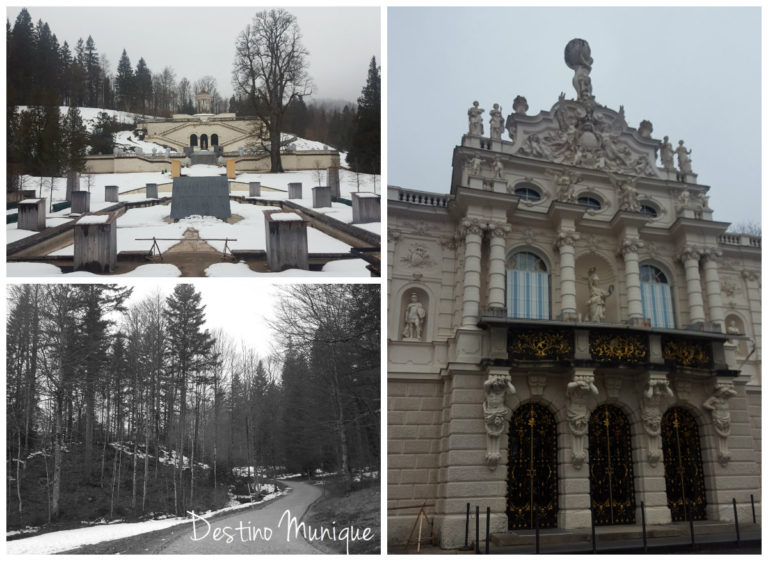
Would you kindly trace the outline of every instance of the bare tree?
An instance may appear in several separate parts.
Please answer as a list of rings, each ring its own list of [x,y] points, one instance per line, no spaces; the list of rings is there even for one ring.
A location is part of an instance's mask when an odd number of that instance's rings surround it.
[[[233,72],[233,82],[236,94],[246,99],[268,130],[272,173],[283,172],[280,155],[281,143],[281,132],[285,113],[289,104],[311,94],[311,81],[307,72],[307,57],[310,53],[302,45],[300,32],[295,16],[283,9],[273,9],[256,13],[252,23],[241,32],[236,41],[236,53]]]

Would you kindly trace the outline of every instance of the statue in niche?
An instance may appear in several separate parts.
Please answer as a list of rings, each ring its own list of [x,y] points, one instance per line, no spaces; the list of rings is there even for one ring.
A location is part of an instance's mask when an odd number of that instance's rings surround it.
[[[675,151],[677,155],[678,159],[678,166],[681,174],[685,175],[692,174],[691,160],[690,155],[692,151],[685,148],[684,145],[684,141],[680,140],[678,146]]]
[[[405,308],[405,327],[403,330],[403,339],[414,341],[421,341],[421,332],[424,325],[424,321],[427,316],[427,312],[421,304],[418,297],[415,292],[411,292],[411,300]]]
[[[504,120],[498,103],[493,103],[493,109],[489,112],[490,118],[490,138],[493,140],[501,140],[501,136],[504,129]]]
[[[469,134],[475,136],[482,136],[484,131],[483,127],[482,114],[485,110],[479,107],[479,102],[474,100],[473,106],[468,109],[469,128]]]
[[[588,272],[588,278],[589,298],[588,302],[589,314],[589,321],[594,322],[602,322],[605,318],[605,302],[607,297],[611,296],[614,290],[614,286],[610,284],[607,290],[600,288],[596,267],[591,267]]]
[[[598,395],[598,390],[594,383],[592,374],[575,374],[573,380],[567,384],[566,391],[568,400],[567,409],[567,415],[569,428],[572,435],[572,459],[574,467],[579,469],[587,457],[584,446],[588,425],[589,413],[586,403],[587,397],[591,394]]]
[[[485,399],[483,405],[484,422],[487,434],[487,446],[486,461],[490,470],[494,470],[500,458],[500,436],[507,433],[507,422],[511,411],[505,403],[507,393],[515,395],[516,391],[507,374],[491,374],[484,383]]]
[[[669,141],[669,136],[664,136],[664,137],[660,152],[660,157],[663,169],[667,171],[674,171],[674,150],[671,143]]]
[[[641,419],[645,430],[649,437],[648,457],[650,465],[654,466],[661,458],[660,440],[662,415],[666,400],[675,397],[669,385],[666,375],[656,376],[652,375],[649,379],[643,394],[641,402]]]
[[[404,324],[403,339],[420,341],[422,337],[422,330],[426,316],[426,311],[419,301],[416,293],[412,291],[409,303],[406,308],[404,318]]]

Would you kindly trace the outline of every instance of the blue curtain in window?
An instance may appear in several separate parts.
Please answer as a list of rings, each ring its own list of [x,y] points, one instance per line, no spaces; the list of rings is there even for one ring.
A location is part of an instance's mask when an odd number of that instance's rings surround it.
[[[507,279],[506,302],[508,316],[513,318],[536,319],[549,319],[549,273],[512,270],[507,270]]]
[[[652,327],[667,328],[674,328],[674,321],[670,286],[662,283],[641,283],[641,299],[644,318],[650,318]]]

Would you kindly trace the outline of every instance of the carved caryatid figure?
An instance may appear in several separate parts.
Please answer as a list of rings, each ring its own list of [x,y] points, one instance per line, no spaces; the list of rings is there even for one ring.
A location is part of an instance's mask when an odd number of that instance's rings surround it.
[[[669,136],[664,136],[660,152],[660,157],[663,169],[667,171],[674,171],[674,150],[672,145],[669,141]]]
[[[575,374],[573,380],[566,386],[567,401],[567,412],[568,424],[572,437],[572,459],[574,467],[580,468],[586,458],[584,443],[587,431],[589,417],[589,413],[586,402],[587,397],[591,394],[598,395],[598,390],[594,383],[593,374]]]
[[[650,376],[642,396],[641,405],[641,419],[645,430],[649,437],[648,456],[649,463],[654,467],[661,458],[660,437],[662,416],[668,399],[674,398],[674,394],[669,386],[669,381],[664,374]]]
[[[589,321],[594,322],[602,322],[605,318],[605,302],[607,297],[611,296],[614,290],[614,286],[610,284],[607,290],[600,288],[596,267],[591,267],[588,272],[588,279],[589,297],[588,301],[589,315]]]
[[[685,148],[684,145],[684,141],[680,140],[678,146],[675,151],[677,155],[678,159],[678,166],[681,174],[692,174],[691,160],[690,155],[692,151]]]
[[[493,140],[501,140],[501,136],[504,129],[504,120],[498,103],[493,103],[493,109],[489,112],[490,118],[490,138]]]
[[[484,385],[485,399],[483,405],[484,422],[487,434],[487,448],[486,461],[489,469],[494,470],[500,458],[500,435],[507,433],[507,423],[511,411],[505,403],[507,393],[514,395],[515,391],[508,374],[490,374]]]
[[[737,394],[732,383],[727,382],[717,383],[713,394],[703,403],[703,407],[709,411],[713,422],[713,426],[718,437],[718,458],[721,464],[725,464],[729,461],[730,455],[727,444],[727,439],[730,434],[730,422],[731,418],[729,408],[728,400]]]
[[[590,74],[593,61],[589,45],[584,39],[573,39],[565,46],[565,61],[568,67],[574,70],[573,85],[577,93],[577,97],[579,101],[587,101],[593,99]]]
[[[468,111],[469,129],[469,134],[475,136],[482,136],[484,129],[483,130],[482,114],[485,110],[479,107],[479,102],[474,100],[472,107],[470,107]]]
[[[409,340],[421,340],[422,334],[422,330],[426,316],[426,311],[420,302],[415,292],[411,294],[410,301],[406,308],[404,318],[404,323],[403,338]]]

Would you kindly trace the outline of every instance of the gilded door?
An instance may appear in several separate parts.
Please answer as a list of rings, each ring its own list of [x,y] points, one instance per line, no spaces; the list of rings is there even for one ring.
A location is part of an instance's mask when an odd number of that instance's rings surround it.
[[[661,425],[667,499],[673,521],[685,521],[692,515],[693,520],[706,520],[706,500],[703,467],[698,429],[696,421],[692,414],[680,407],[672,407],[664,414]]]
[[[635,524],[635,499],[630,423],[620,408],[610,405],[603,405],[596,408],[590,416],[589,427],[589,458],[591,506],[596,525]]]
[[[535,527],[535,516],[538,512],[539,528],[557,528],[558,495],[557,488],[557,433],[554,415],[544,406],[536,403],[528,403],[517,409],[513,414],[510,425],[508,475],[508,516],[510,529],[530,529]]]

